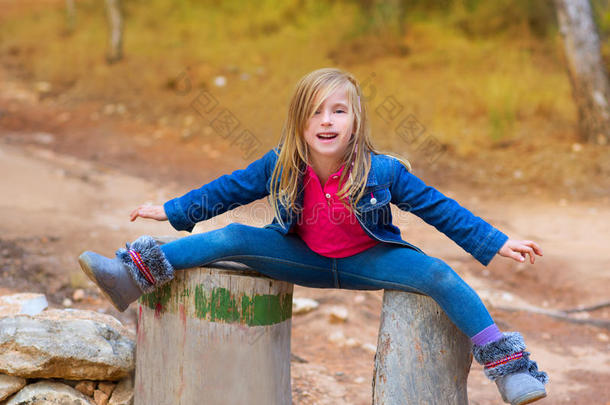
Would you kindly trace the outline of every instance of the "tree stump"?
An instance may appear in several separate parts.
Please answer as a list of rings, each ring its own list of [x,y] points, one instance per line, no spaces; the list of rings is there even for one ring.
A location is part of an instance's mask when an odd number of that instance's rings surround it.
[[[472,359],[470,339],[457,329],[434,300],[427,296],[399,291],[385,290],[384,294],[373,381],[373,405],[415,404],[420,405],[459,405],[468,404],[467,391],[467,379]]]
[[[176,278],[153,293],[142,296],[139,302],[135,395],[135,405],[166,404],[272,404],[285,405],[291,403],[290,346],[293,284],[270,279],[256,272],[244,269],[244,264],[223,262],[217,266],[225,269],[208,267],[176,271]]]

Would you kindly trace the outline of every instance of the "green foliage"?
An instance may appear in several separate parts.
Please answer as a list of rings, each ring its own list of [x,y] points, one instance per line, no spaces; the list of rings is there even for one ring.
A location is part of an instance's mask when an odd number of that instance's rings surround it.
[[[483,36],[509,34],[519,34],[525,30],[537,37],[545,37],[554,32],[556,28],[556,16],[553,0],[447,0],[437,1],[415,0],[409,1],[353,0],[349,3],[357,5],[360,11],[355,22],[353,33],[359,35],[389,31],[395,34],[403,34],[406,27],[410,21],[420,21],[442,17],[446,17],[449,22],[470,36]],[[608,12],[610,0],[593,0],[602,15]]]
[[[105,64],[104,53],[108,36],[103,4],[96,0],[84,0],[77,4],[76,28],[70,36],[62,35],[66,12],[60,5],[43,13],[29,14],[4,22],[0,40],[0,56],[17,55],[23,74],[34,81],[49,81],[56,92],[77,103],[82,100],[124,103],[130,112],[139,113],[153,121],[181,125],[185,116],[194,114],[189,104],[197,89],[210,88],[223,107],[229,108],[266,146],[276,142],[288,98],[295,80],[307,71],[324,66],[336,66],[348,69],[363,80],[375,73],[373,84],[379,95],[371,111],[387,96],[394,96],[405,106],[403,114],[413,113],[439,140],[465,153],[499,139],[516,136],[535,127],[538,134],[569,126],[576,115],[557,35],[542,37],[503,34],[534,33],[530,27],[533,21],[545,21],[540,27],[552,27],[554,16],[547,0],[531,5],[522,0],[507,1],[453,0],[431,2],[416,0],[402,4],[404,16],[400,18],[397,3],[383,3],[371,0],[263,0],[259,2],[231,0],[124,0],[125,22],[125,60],[112,66]],[[391,141],[395,125],[382,131],[383,122],[373,113],[372,122],[375,138],[381,146]],[[225,140],[204,134],[205,121],[196,117],[192,138],[213,145],[224,145]],[[176,94],[176,78],[188,68],[194,90],[188,97]],[[607,0],[595,0],[596,14],[607,19]],[[384,29],[384,21],[404,23],[404,36],[395,29]],[[221,88],[214,87],[213,80],[218,75],[227,76],[228,84]],[[607,33],[608,22],[599,25]],[[396,148],[406,147],[403,141]]]
[[[507,103],[499,108],[492,107],[489,112],[490,134],[493,141],[498,141],[508,135],[514,124],[515,118],[514,112]]]
[[[553,0],[497,0],[493,1],[471,0],[455,0],[453,6],[451,17],[455,25],[467,34],[473,36],[507,34],[518,34],[525,29],[537,37],[544,37],[555,31],[556,23],[556,15]]]
[[[385,1],[381,0],[372,0],[368,1],[362,1],[360,7],[361,13],[359,13],[355,26],[357,27],[357,32],[364,34],[372,33],[373,34],[384,34],[389,33],[395,35],[403,35],[405,28],[405,12],[407,6],[404,1],[398,0]]]

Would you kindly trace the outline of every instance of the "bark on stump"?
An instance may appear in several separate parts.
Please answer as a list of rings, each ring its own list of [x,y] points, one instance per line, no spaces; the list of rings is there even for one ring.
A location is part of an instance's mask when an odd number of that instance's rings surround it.
[[[413,404],[420,405],[459,405],[468,404],[467,393],[467,378],[472,360],[470,339],[457,329],[434,300],[426,296],[398,291],[385,290],[384,295],[373,382],[373,405]]]
[[[135,405],[166,404],[273,404],[284,405],[291,404],[290,349],[292,300],[293,284],[271,279],[251,270],[230,270],[226,268],[248,267],[237,263],[224,262],[225,269],[208,267],[176,271],[176,279],[153,293],[145,295],[139,301],[135,395]],[[221,267],[216,262],[213,267]]]

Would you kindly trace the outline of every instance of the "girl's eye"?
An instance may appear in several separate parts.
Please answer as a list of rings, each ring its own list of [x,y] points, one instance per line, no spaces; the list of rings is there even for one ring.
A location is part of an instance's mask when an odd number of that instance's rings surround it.
[[[335,111],[338,113],[345,113],[345,111],[340,109]]]

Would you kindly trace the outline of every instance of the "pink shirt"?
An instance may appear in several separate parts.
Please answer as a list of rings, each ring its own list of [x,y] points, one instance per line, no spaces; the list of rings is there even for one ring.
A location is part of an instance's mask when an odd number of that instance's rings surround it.
[[[344,165],[335,173],[331,174],[323,188],[321,182],[312,167],[308,165],[304,177],[304,203],[301,221],[295,224],[295,231],[314,252],[327,257],[338,258],[350,256],[362,252],[380,242],[368,236],[362,228],[355,215],[341,203],[337,195],[339,188],[339,181]]]

